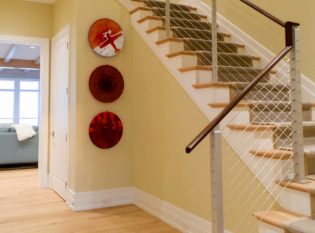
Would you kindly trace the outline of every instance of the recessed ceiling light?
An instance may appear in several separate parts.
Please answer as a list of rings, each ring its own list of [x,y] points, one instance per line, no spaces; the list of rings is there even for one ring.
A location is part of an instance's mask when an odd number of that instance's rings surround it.
[[[33,46],[30,46],[31,49],[35,49],[37,47]]]

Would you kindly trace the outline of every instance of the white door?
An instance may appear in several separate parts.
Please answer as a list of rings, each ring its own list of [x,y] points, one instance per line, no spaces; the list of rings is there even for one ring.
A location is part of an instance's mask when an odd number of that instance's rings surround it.
[[[50,125],[51,123],[50,132],[50,185],[61,197],[67,201],[67,189],[69,169],[68,148],[68,137],[69,115],[69,99],[68,95],[69,73],[69,29],[66,28],[53,37],[52,42],[51,76],[51,98]]]

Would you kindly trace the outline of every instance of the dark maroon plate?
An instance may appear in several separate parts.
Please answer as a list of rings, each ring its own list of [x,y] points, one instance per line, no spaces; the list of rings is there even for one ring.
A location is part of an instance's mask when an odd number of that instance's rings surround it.
[[[107,149],[112,147],[116,145],[121,139],[123,131],[123,126],[122,122],[118,116],[111,112],[104,112],[99,114],[94,118],[90,124],[89,131],[89,135],[92,142],[98,147],[103,149]]]
[[[114,67],[108,65],[104,65],[95,69],[92,73],[90,77],[89,83],[89,87],[92,95],[98,100],[101,102],[106,103],[112,102],[118,99],[121,95],[123,91],[124,87],[124,81],[123,77],[119,71]]]

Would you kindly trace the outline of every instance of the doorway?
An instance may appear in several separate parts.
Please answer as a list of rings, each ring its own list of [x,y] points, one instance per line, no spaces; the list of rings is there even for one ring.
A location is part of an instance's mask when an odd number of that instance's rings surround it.
[[[38,116],[38,120],[33,117],[30,119],[24,119],[25,123],[27,122],[34,124],[35,120],[38,125],[38,136],[39,134],[38,143],[38,181],[39,187],[43,188],[48,187],[49,182],[48,177],[48,156],[49,134],[49,39],[43,38],[28,37],[24,36],[2,35],[0,33],[0,43],[13,45],[10,50],[13,55],[16,49],[15,45],[27,46],[28,47],[39,48],[40,52],[37,60],[33,60],[36,66],[36,63],[40,64],[39,75],[39,90],[37,94],[39,97]],[[35,98],[37,89],[35,90],[36,83],[32,80],[28,83],[17,79],[13,84],[19,86],[21,85],[28,86],[27,92],[32,92],[32,94],[27,94],[28,98]],[[26,73],[31,71],[33,69],[24,69]],[[15,118],[19,117],[24,118],[16,114],[15,113]],[[8,54],[8,59],[10,59],[11,54]],[[30,87],[31,84],[34,87]],[[24,98],[18,98],[22,100]],[[19,120],[23,121],[22,119]]]

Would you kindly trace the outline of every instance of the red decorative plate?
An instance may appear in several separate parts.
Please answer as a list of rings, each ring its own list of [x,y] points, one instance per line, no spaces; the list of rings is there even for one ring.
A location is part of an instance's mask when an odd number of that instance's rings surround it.
[[[104,112],[99,114],[94,118],[90,124],[89,131],[89,135],[92,142],[98,147],[104,149],[110,148],[116,145],[120,140],[122,136],[123,131],[123,127],[122,122],[118,116],[111,112]]]
[[[113,67],[108,65],[104,65],[97,68],[93,71],[90,77],[89,83],[89,87],[92,95],[98,100],[104,103],[107,103],[112,102],[118,99],[121,95],[123,91],[124,87],[124,82],[123,78],[121,74],[117,69]]]
[[[89,31],[89,35],[88,36],[89,42],[93,50],[97,53],[102,56],[110,57],[114,56],[119,53],[123,46],[124,42],[124,35],[122,31],[120,26],[114,21],[110,19],[104,18],[98,20],[94,22]]]

